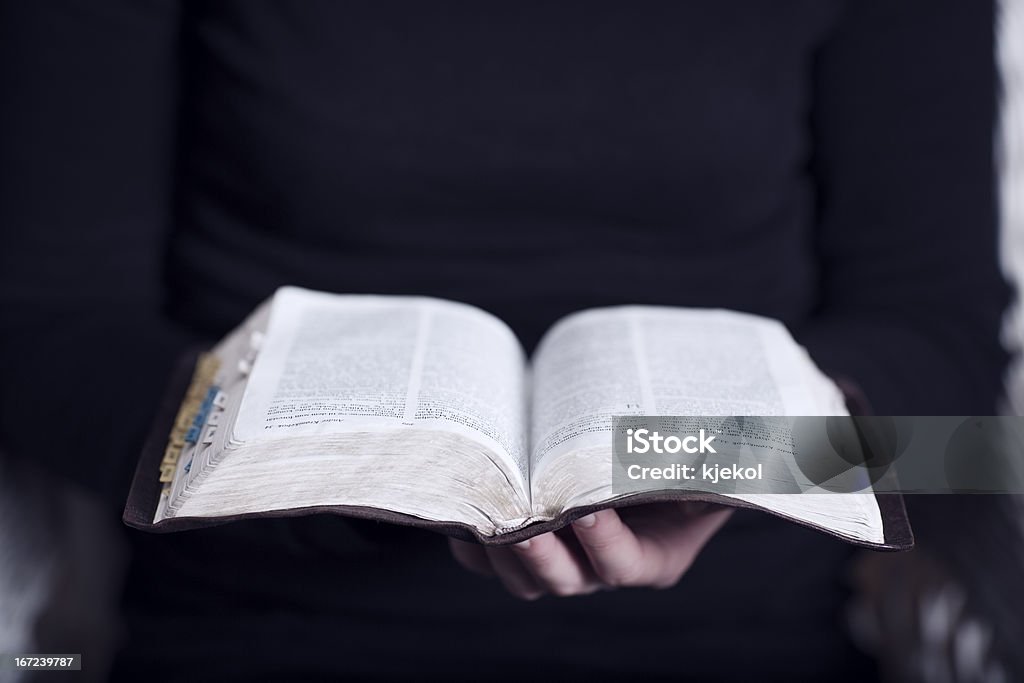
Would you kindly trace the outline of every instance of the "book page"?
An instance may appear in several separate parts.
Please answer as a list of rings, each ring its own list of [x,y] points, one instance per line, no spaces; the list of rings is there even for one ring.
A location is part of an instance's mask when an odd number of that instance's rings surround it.
[[[781,323],[762,317],[728,311],[636,306],[589,310],[567,317],[554,326],[543,339],[534,360],[531,446],[534,511],[539,516],[553,516],[568,508],[601,502],[614,497],[611,488],[611,428],[614,415],[846,415],[841,392],[822,374]],[[732,496],[797,519],[828,527],[850,538],[879,542],[884,539],[878,506],[871,494],[737,494]]]
[[[532,448],[536,466],[546,457],[577,448],[608,443],[612,415],[797,415],[838,414],[845,412],[840,396],[778,321],[731,311],[637,306],[589,310],[561,320],[543,339],[535,359]]]
[[[236,443],[285,439],[301,436],[327,437],[346,432],[413,428],[453,431],[480,443],[504,458],[506,469],[526,487],[528,464],[524,356],[517,339],[501,321],[474,307],[430,298],[328,294],[287,287],[275,293],[267,331],[247,385],[231,440]]]

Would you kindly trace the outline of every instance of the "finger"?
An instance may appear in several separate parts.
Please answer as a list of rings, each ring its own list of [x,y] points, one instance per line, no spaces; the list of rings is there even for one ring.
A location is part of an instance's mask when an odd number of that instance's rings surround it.
[[[652,539],[674,548],[683,548],[699,552],[729,518],[732,512],[732,508],[721,506],[710,507],[696,514],[689,513],[684,504],[680,504],[680,510],[684,512],[683,523],[667,525],[651,534]]]
[[[693,550],[695,555],[708,543],[732,514],[732,508],[721,506],[717,506],[686,518],[688,522],[676,528],[678,529],[674,534],[674,546],[685,547]]]
[[[649,554],[659,552],[656,546],[644,546],[614,510],[609,509],[590,514],[573,523],[573,530],[598,577],[606,584],[614,587],[643,585],[650,580],[651,569],[657,559]]]
[[[702,544],[707,542],[728,520],[734,512],[734,508],[719,505],[707,504],[696,513],[690,512],[693,509],[684,502],[679,505],[685,513],[689,512],[693,518],[692,532],[694,540],[700,540]]]
[[[657,587],[668,587],[675,584],[689,569],[706,544],[729,518],[733,512],[731,508],[716,506],[696,515],[688,515],[683,523],[664,527],[647,538],[640,540],[644,544],[649,543],[663,549],[670,556],[665,565],[667,571],[653,584]],[[687,509],[681,505],[681,509]]]
[[[478,544],[465,542],[455,539],[449,538],[449,544],[452,554],[458,563],[470,571],[487,576],[494,576],[495,572],[483,547]]]
[[[496,547],[491,546],[484,548],[487,556],[497,575],[507,590],[515,596],[527,600],[535,600],[545,593],[540,585],[527,570],[522,563],[508,547]]]
[[[552,533],[547,533],[511,546],[511,550],[544,591],[557,596],[581,595],[599,590],[600,585],[587,566],[562,540]]]

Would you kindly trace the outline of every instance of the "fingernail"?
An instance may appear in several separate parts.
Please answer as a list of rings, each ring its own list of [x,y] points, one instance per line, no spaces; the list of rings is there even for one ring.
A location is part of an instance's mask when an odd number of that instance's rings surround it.
[[[591,513],[577,520],[576,520],[575,524],[581,527],[585,528],[589,528],[595,525],[597,521],[595,513]]]
[[[531,540],[527,539],[516,544],[518,548],[524,549],[524,550],[529,548],[531,544]]]

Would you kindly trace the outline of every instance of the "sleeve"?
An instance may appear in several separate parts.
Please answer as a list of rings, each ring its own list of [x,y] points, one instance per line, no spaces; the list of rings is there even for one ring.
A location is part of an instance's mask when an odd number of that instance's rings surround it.
[[[5,101],[0,116],[0,450],[37,461],[102,493],[111,505],[121,506],[151,416],[175,359],[190,337],[161,316],[163,250],[172,217],[172,175],[178,29],[178,6],[161,0],[43,0],[0,3],[0,87]]]
[[[818,197],[815,245],[820,265],[820,302],[811,322],[793,331],[825,372],[858,385],[876,414],[993,414],[1000,393],[1007,356],[1000,344],[1000,325],[1010,294],[999,267],[995,172],[993,150],[997,80],[995,63],[993,2],[976,0],[862,0],[850,3],[815,61],[812,112],[814,151],[811,165]]]

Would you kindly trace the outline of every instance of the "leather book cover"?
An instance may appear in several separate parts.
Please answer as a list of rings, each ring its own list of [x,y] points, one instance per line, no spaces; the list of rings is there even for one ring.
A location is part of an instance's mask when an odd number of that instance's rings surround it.
[[[914,540],[901,493],[876,494],[884,529],[884,542],[880,544],[849,539],[828,529],[741,501],[706,492],[666,491],[643,493],[606,503],[573,509],[551,521],[533,523],[497,536],[482,536],[472,527],[461,523],[432,521],[405,514],[378,508],[338,505],[309,507],[214,517],[179,517],[153,522],[162,489],[159,479],[160,465],[177,412],[191,380],[199,350],[192,350],[183,356],[166,390],[138,464],[123,515],[124,523],[134,528],[155,533],[172,532],[218,525],[244,519],[267,517],[292,517],[313,514],[335,514],[427,529],[460,539],[491,545],[501,545],[519,542],[537,535],[562,528],[579,518],[600,509],[625,507],[648,503],[674,501],[698,501],[759,510],[794,523],[834,536],[852,544],[877,550],[907,550],[913,547]]]

